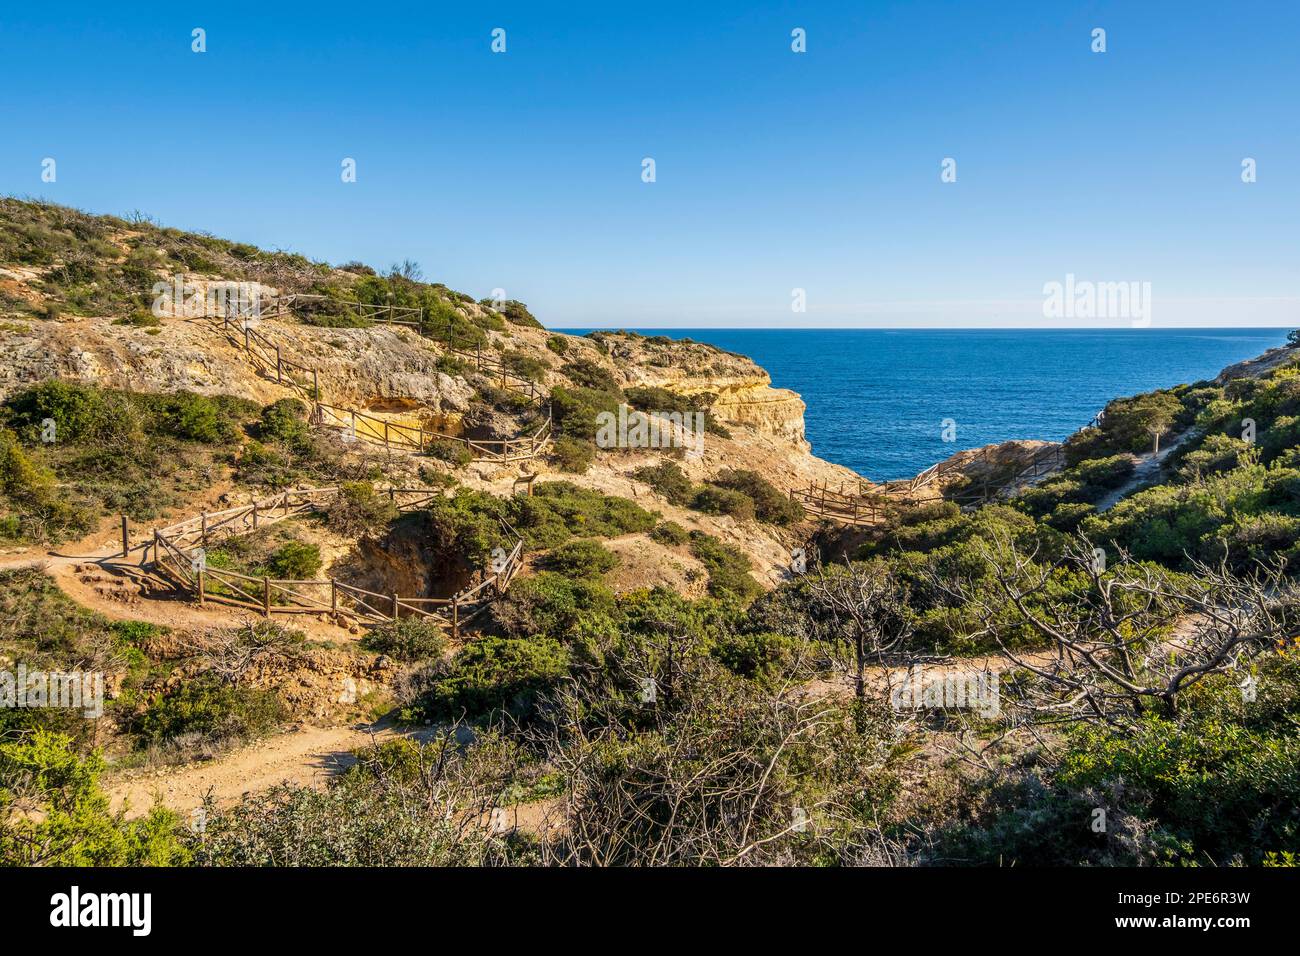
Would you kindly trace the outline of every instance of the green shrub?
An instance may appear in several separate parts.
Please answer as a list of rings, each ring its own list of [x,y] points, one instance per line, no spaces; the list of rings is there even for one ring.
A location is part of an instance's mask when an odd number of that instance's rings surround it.
[[[594,443],[598,428],[598,416],[602,411],[617,415],[622,396],[615,393],[583,388],[569,389],[562,386],[554,386],[551,390],[551,404],[555,429],[559,435]]]
[[[574,577],[597,577],[611,570],[619,564],[619,557],[596,540],[590,539],[583,539],[565,543],[549,552],[542,561],[542,565],[548,570]]]
[[[310,442],[310,428],[307,421],[307,409],[304,403],[295,398],[284,398],[270,404],[262,409],[255,433],[261,440],[279,442],[294,448],[303,448]]]
[[[708,514],[721,515],[729,515],[739,520],[747,520],[755,518],[755,505],[753,500],[744,493],[710,484],[706,484],[695,493],[690,505],[694,509]]]
[[[1095,506],[1090,503],[1063,503],[1056,506],[1046,518],[1046,522],[1053,528],[1063,533],[1072,534],[1076,533],[1084,520],[1095,513]]]
[[[689,534],[685,528],[673,521],[662,521],[649,533],[652,539],[666,546],[678,546],[686,543],[689,539]]]
[[[514,299],[505,301],[500,310],[506,320],[516,325],[520,326],[540,329],[544,327],[531,313],[523,302]]]
[[[624,534],[649,531],[655,524],[655,516],[629,500],[578,487],[568,481],[536,483],[532,496],[519,496],[510,500],[511,522],[531,547],[544,548],[556,547],[572,537],[612,537]]]
[[[551,449],[551,455],[557,466],[563,472],[575,474],[585,474],[595,457],[595,448],[591,443],[568,437],[560,437],[553,442]]]
[[[761,521],[779,525],[788,525],[803,519],[803,507],[787,495],[782,493],[769,481],[755,471],[725,469],[711,480],[711,484],[742,493],[752,501],[755,515]]]
[[[114,811],[97,782],[106,765],[98,751],[84,757],[76,752],[72,738],[40,729],[17,738],[0,740],[0,866],[57,866],[61,867],[185,865],[190,859],[183,826],[176,814],[157,806],[140,819],[129,821]],[[36,796],[35,811],[13,812],[16,795],[23,792]]]
[[[438,438],[430,442],[425,450],[428,455],[436,459],[458,467],[462,467],[473,461],[473,454],[465,443],[448,438]]]
[[[729,438],[731,432],[714,419],[711,410],[718,397],[713,393],[682,394],[659,386],[641,386],[624,389],[627,400],[632,407],[647,413],[679,413],[686,416],[701,412],[704,416],[704,427],[706,432]]]
[[[0,517],[0,536],[19,540],[58,541],[88,533],[96,525],[96,515],[80,504],[69,500],[66,492],[60,490],[54,473],[33,461],[12,431],[0,428],[0,493],[3,497],[2,504],[13,513]]]
[[[171,693],[156,700],[133,721],[131,729],[141,746],[177,742],[179,737],[197,737],[206,742],[252,739],[270,732],[288,717],[287,709],[273,691],[200,679],[186,682]]]
[[[695,493],[695,487],[677,463],[666,461],[659,464],[637,468],[632,473],[633,478],[648,485],[671,503],[684,506]]]
[[[578,387],[617,395],[621,398],[622,392],[618,381],[608,369],[596,362],[586,358],[581,358],[566,363],[560,371]]]
[[[1266,661],[1258,674],[1257,700],[1246,705],[1238,688],[1239,678],[1231,674],[1215,675],[1188,694],[1177,719],[1147,718],[1129,735],[1090,727],[1072,735],[1057,783],[1072,793],[1122,791],[1127,811],[1145,820],[1151,832],[1148,845],[1157,862],[1190,864],[1215,863],[1239,856],[1246,865],[1258,864],[1268,851],[1300,851],[1300,738],[1295,731],[1298,662],[1293,654]]]
[[[320,570],[323,564],[319,546],[297,541],[288,541],[273,552],[268,558],[265,565],[265,574],[272,578],[284,580],[312,580]]]
[[[436,677],[422,703],[425,714],[440,719],[480,718],[502,713],[521,720],[530,717],[539,695],[553,688],[568,671],[568,653],[557,641],[542,637],[527,639],[484,637],[466,645]]]
[[[734,673],[750,679],[769,681],[787,672],[793,663],[798,642],[789,636],[768,632],[744,633],[722,632],[709,650],[713,657]]]
[[[353,481],[340,484],[338,494],[327,510],[327,521],[329,525],[342,533],[352,535],[375,534],[386,528],[398,515],[398,509],[386,494],[380,493],[368,482]]]
[[[446,353],[437,358],[435,366],[438,371],[449,376],[463,378],[473,372],[474,366],[468,361],[450,353]]]
[[[546,341],[546,348],[558,355],[563,356],[569,351],[569,341],[564,335],[551,335]]]
[[[549,370],[549,366],[543,361],[520,350],[509,350],[502,354],[502,363],[508,371],[522,379],[538,382],[544,381]]]
[[[1092,489],[1111,490],[1121,487],[1132,477],[1136,464],[1130,455],[1118,454],[1111,456],[1083,461],[1070,470],[1071,477]]]
[[[439,298],[426,302],[424,332],[430,336],[445,342],[451,347],[471,351],[488,343],[488,336],[483,327],[468,318],[452,304]]]
[[[213,445],[225,445],[236,441],[239,437],[241,420],[255,407],[248,403],[223,397],[209,397],[187,392],[179,392],[162,395],[135,395],[135,400],[145,411],[145,427],[150,433],[167,435],[181,440]]]
[[[4,403],[11,427],[28,443],[41,442],[44,423],[49,418],[55,422],[55,441],[62,443],[98,442],[108,443],[140,429],[140,421],[112,397],[92,386],[52,379],[18,392]]]
[[[416,617],[406,617],[393,621],[385,622],[374,627],[362,638],[360,645],[365,649],[392,657],[400,661],[407,662],[441,658],[447,647],[447,639],[442,626],[425,619]]]
[[[762,593],[762,587],[750,575],[752,565],[748,557],[737,549],[704,532],[690,531],[692,554],[704,565],[709,575],[708,591],[712,596],[720,598],[731,598],[747,603]]]
[[[512,584],[504,597],[493,605],[491,613],[495,622],[507,636],[515,638],[548,637],[568,644],[591,638],[609,637],[616,633],[615,616],[615,598],[613,592],[596,578],[573,578],[546,571],[520,579]]]

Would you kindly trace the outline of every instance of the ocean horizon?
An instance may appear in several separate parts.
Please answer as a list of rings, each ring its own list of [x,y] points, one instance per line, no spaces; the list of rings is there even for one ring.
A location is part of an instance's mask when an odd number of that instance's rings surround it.
[[[774,387],[797,391],[806,403],[806,434],[815,454],[877,481],[908,477],[962,449],[1017,439],[1060,441],[1089,422],[1110,399],[1215,377],[1223,368],[1285,343],[1287,328],[1080,329],[814,329],[664,328],[638,327],[627,331],[694,340],[749,357],[769,373]],[[944,441],[946,421],[955,422],[955,440]],[[556,329],[582,335],[593,328]]]

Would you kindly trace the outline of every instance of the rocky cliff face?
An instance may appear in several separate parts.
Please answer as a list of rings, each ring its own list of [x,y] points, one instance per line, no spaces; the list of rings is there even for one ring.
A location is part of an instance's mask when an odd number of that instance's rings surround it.
[[[804,451],[809,450],[804,431],[804,403],[798,394],[788,389],[772,387],[769,374],[749,358],[688,340],[671,340],[664,336],[645,337],[619,333],[603,333],[600,340],[609,349],[609,357],[625,385],[659,387],[687,396],[708,394],[715,396],[711,411],[722,424],[740,426],[787,442]]]
[[[203,394],[225,393],[264,403],[284,396],[284,388],[257,374],[241,350],[208,320],[164,319],[157,328],[138,328],[103,318],[77,318],[68,320],[15,323],[0,335],[0,392],[5,395],[32,383],[57,376],[114,388],[163,391],[188,390]],[[326,400],[363,409],[396,410],[423,407],[435,412],[467,410],[472,389],[462,380],[440,373],[436,367],[439,352],[430,344],[408,332],[386,328],[362,329],[323,329],[269,319],[257,325],[260,331],[283,348],[285,356],[318,369],[320,389]]]

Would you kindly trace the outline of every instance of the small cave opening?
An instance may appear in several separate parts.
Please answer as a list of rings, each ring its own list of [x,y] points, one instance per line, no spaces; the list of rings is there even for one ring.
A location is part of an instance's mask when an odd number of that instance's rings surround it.
[[[472,564],[428,511],[415,511],[400,516],[380,535],[363,537],[338,566],[337,576],[353,585],[381,594],[398,594],[405,597],[450,598],[457,592],[482,581],[484,570]]]
[[[365,405],[365,411],[376,414],[393,413],[408,413],[420,410],[423,403],[415,399],[396,396],[374,398]]]

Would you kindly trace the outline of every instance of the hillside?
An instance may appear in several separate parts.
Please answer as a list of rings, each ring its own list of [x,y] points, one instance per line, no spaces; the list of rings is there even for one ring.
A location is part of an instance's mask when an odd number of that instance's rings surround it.
[[[384,273],[39,203],[0,202],[0,668],[101,674],[103,714],[46,706],[0,708],[0,862],[29,864],[302,865],[932,864],[1101,865],[1293,862],[1300,851],[1296,561],[1300,561],[1300,356],[1284,348],[1208,380],[1116,400],[1065,443],[1017,442],[963,451],[908,481],[878,484],[815,456],[804,436],[804,403],[750,360],[700,343],[614,331],[575,336],[548,332],[521,301],[476,301],[402,264]],[[1110,831],[1087,828],[1096,807],[1108,810]]]

